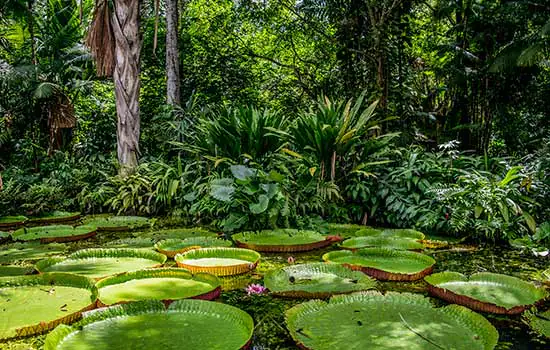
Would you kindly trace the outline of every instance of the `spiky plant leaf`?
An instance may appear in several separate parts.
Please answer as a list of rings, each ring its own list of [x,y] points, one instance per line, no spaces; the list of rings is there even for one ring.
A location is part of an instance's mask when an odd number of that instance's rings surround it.
[[[166,311],[162,303],[152,301],[131,303],[97,310],[85,314],[83,320],[72,327],[59,327],[46,337],[45,350],[86,349],[92,348],[96,350],[109,349],[155,349],[161,347],[168,350],[179,350],[183,347],[189,349],[236,350],[243,348],[249,341],[252,336],[254,325],[252,318],[245,312],[232,306],[218,303],[200,300],[179,300],[172,303]]]
[[[297,305],[286,312],[286,323],[294,340],[303,348],[315,350],[371,349],[375,350],[396,349],[418,350],[431,349],[472,349],[490,350],[496,346],[498,339],[498,332],[484,317],[458,305],[436,308],[423,295],[389,292],[384,295],[377,292],[368,291],[332,297],[328,303],[316,300]]]

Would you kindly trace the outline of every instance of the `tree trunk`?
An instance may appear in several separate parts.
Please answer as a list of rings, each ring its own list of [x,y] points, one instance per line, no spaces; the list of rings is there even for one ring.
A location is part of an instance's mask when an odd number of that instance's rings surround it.
[[[33,0],[28,0],[27,2],[28,14],[28,28],[30,37],[31,45],[31,56],[33,65],[37,65],[38,63],[36,51],[35,35],[34,31],[34,27]]]
[[[138,164],[140,128],[139,100],[140,84],[140,53],[141,45],[139,33],[139,0],[115,0],[112,23],[115,40],[115,67],[113,75],[115,90],[117,117],[117,150],[119,163],[121,167],[121,174],[125,176],[133,172]]]
[[[178,0],[166,0],[166,64],[167,86],[167,103],[173,105],[180,105],[180,80],[179,61],[178,38],[178,20],[179,16],[178,11]]]

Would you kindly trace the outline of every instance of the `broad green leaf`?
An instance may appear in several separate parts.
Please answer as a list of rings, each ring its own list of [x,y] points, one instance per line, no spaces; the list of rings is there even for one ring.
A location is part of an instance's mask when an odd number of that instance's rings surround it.
[[[236,179],[244,181],[247,181],[251,179],[256,175],[257,171],[257,170],[248,167],[243,165],[232,165],[230,168],[232,174]]]
[[[269,197],[263,194],[258,197],[259,202],[257,203],[251,203],[249,206],[250,211],[254,214],[260,214],[266,211],[268,207],[269,203]]]

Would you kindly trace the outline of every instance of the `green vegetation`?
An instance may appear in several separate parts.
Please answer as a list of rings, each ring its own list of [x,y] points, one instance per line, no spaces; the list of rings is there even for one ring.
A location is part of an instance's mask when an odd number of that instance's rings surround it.
[[[15,231],[11,236],[12,239],[16,241],[28,241],[39,240],[43,243],[54,242],[64,242],[73,241],[81,239],[89,238],[96,234],[97,227],[88,225],[74,227],[67,225],[50,225],[52,226],[47,226],[28,228],[22,228]]]

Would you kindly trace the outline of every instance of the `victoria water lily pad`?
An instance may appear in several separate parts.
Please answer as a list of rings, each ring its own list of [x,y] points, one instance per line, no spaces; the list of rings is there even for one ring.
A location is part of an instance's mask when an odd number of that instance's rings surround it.
[[[155,244],[155,249],[161,253],[169,257],[173,258],[176,254],[183,253],[189,250],[194,249],[210,247],[229,247],[233,244],[230,241],[216,238],[214,237],[202,237],[194,237],[183,239],[169,239],[160,241]]]
[[[77,212],[52,211],[54,212],[46,213],[37,217],[30,218],[28,222],[35,224],[48,224],[68,222],[74,221],[80,219],[80,214],[81,213]]]
[[[272,294],[279,296],[303,298],[325,298],[335,294],[341,294],[355,292],[363,290],[373,289],[376,285],[376,281],[372,279],[360,272],[350,270],[338,264],[314,263],[306,264],[288,266],[280,269],[269,271],[264,278],[265,286],[269,289]]]
[[[0,263],[8,263],[18,261],[38,260],[50,256],[61,255],[66,251],[66,247],[64,244],[56,243],[42,245],[38,242],[29,242],[25,243],[14,243],[0,247]]]
[[[436,260],[426,255],[414,252],[393,250],[385,248],[365,248],[353,252],[348,250],[330,252],[323,255],[323,260],[329,262],[342,264],[347,267],[352,269],[361,271],[377,279],[383,280],[411,281],[420,279],[432,272]]]
[[[457,305],[435,308],[426,297],[417,294],[389,292],[385,295],[370,291],[334,296],[327,302],[316,300],[297,305],[286,312],[286,322],[291,335],[302,348],[316,350],[338,350],[359,349],[380,350],[393,349],[416,350],[448,349],[489,350],[496,346],[498,339],[498,332],[484,317],[464,307]]]
[[[295,252],[312,250],[328,246],[334,242],[331,238],[314,231],[309,231],[290,229],[280,229],[276,230],[267,230],[256,232],[247,232],[235,234],[231,238],[236,242],[237,246],[262,252]]]
[[[245,312],[232,306],[204,300],[179,300],[172,303],[166,310],[161,302],[151,301],[118,305],[86,313],[82,321],[72,326],[60,326],[47,336],[44,350],[83,350],[87,349],[102,350],[112,349],[125,350],[155,349],[176,350],[188,349],[221,350],[237,350],[245,347],[252,337],[254,326],[252,318]]]
[[[85,277],[69,274],[54,273],[28,276],[4,277],[0,279],[0,310],[2,310],[0,320],[0,338],[8,338],[32,335],[42,333],[54,328],[57,324],[73,322],[78,319],[82,312],[95,307],[96,296],[93,281]]]
[[[421,250],[424,246],[416,240],[408,238],[398,238],[379,236],[362,236],[360,237],[355,237],[345,240],[341,245],[342,248],[353,250],[362,248],[371,247],[381,247],[393,249],[404,250]]]
[[[0,217],[0,228],[12,228],[23,225],[28,219],[27,217],[23,216],[2,216],[4,217]]]
[[[133,248],[150,249],[154,249],[154,241],[150,238],[123,238],[125,239],[120,239],[108,242],[104,244],[105,247],[112,248]]]
[[[96,286],[98,289],[98,300],[101,305],[109,305],[126,302],[146,300],[159,300],[168,302],[174,300],[190,298],[195,298],[209,300],[217,298],[221,292],[220,281],[216,276],[208,274],[202,273],[193,274],[182,269],[176,268],[161,268],[159,269],[149,269],[130,272],[106,278],[98,282]]]
[[[501,314],[517,314],[522,312],[547,296],[546,290],[537,287],[530,283],[514,277],[505,275],[485,272],[473,274],[469,278],[461,273],[448,271],[427,276],[425,279],[429,286],[429,291],[434,295],[452,303],[463,305],[475,310]]]
[[[148,227],[151,225],[151,220],[145,217],[133,216],[115,216],[111,217],[96,217],[86,220],[86,224],[97,227],[99,231],[124,231]]]
[[[530,311],[527,311],[524,315],[525,319],[533,331],[545,337],[550,339],[550,310],[543,312],[538,312],[534,309]]]
[[[421,232],[411,229],[380,229],[368,228],[355,232],[355,236],[359,237],[360,236],[376,236],[381,237],[402,238],[408,238],[412,239],[419,240],[425,239],[425,235]]]
[[[166,260],[166,256],[152,251],[136,249],[129,249],[122,248],[118,249],[86,249],[78,251],[65,258],[51,258],[39,261],[34,268],[41,272],[67,272],[86,276],[97,279],[129,271],[152,267],[156,267],[162,265]]]
[[[11,265],[3,266],[5,265],[0,265],[0,277],[13,276],[19,276],[23,275],[30,274],[34,271],[34,267],[32,266],[25,266]]]
[[[331,235],[338,235],[342,237],[349,237],[354,236],[357,231],[367,228],[368,227],[363,225],[347,224],[343,224],[329,223],[328,226],[328,230]]]
[[[178,265],[194,272],[202,272],[211,273],[218,276],[224,276],[235,275],[248,272],[255,269],[260,259],[260,254],[252,250],[239,248],[215,247],[217,248],[204,248],[191,250],[182,254],[176,255],[175,260]]]
[[[208,230],[200,227],[195,227],[193,228],[182,228],[170,229],[148,232],[143,233],[139,233],[139,237],[149,237],[157,241],[168,239],[184,239],[194,237],[214,237],[218,236],[217,233]]]
[[[53,225],[49,226],[42,226],[30,228],[22,228],[15,231],[12,235],[12,239],[18,241],[31,241],[38,240],[42,243],[61,242],[67,242],[85,239],[95,236],[97,228],[93,226],[82,226],[74,227],[67,225]]]

